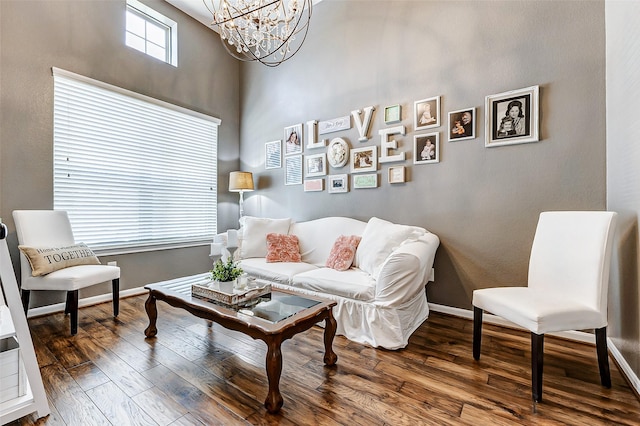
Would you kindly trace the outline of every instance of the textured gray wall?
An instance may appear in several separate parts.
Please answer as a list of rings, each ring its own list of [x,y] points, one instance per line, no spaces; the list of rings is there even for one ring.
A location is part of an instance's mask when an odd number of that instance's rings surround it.
[[[237,197],[226,190],[228,172],[238,168],[239,64],[226,53],[220,44],[218,35],[163,1],[144,1],[178,23],[179,43],[179,64],[176,68],[124,46],[125,1],[24,1],[2,0],[0,4],[0,88],[0,157],[1,161],[0,200],[0,215],[10,228],[9,240],[14,264],[19,263],[11,212],[16,209],[52,209],[53,167],[52,122],[53,80],[51,73],[52,66],[64,69],[220,118],[222,122],[219,133],[219,168],[221,179],[219,212],[221,229],[237,224]],[[206,271],[210,266],[207,246],[163,251],[100,258],[104,262],[115,259],[122,268],[121,289],[133,288],[152,282]],[[81,297],[110,292],[106,284],[82,290]],[[36,294],[32,306],[44,303]]]
[[[609,315],[610,319],[609,334],[614,343],[636,375],[636,390],[640,385],[640,335],[639,244],[638,217],[640,213],[640,117],[637,113],[640,109],[640,78],[638,74],[640,63],[640,29],[637,24],[640,20],[640,2],[607,1],[606,10],[607,36],[607,202],[609,210],[618,211],[618,231],[612,263],[609,305]]]
[[[241,159],[243,167],[255,173],[260,187],[246,198],[246,214],[277,217],[290,216],[299,221],[330,215],[344,215],[366,220],[374,216],[400,223],[424,226],[442,238],[436,258],[436,283],[428,288],[430,302],[470,309],[471,293],[476,288],[526,283],[529,252],[539,212],[546,210],[600,210],[605,208],[605,55],[604,2],[493,1],[489,2],[435,1],[324,1],[315,7],[310,31],[302,50],[291,60],[272,70],[255,64],[242,67],[241,128]],[[264,142],[282,138],[283,128],[298,123],[336,118],[370,105],[376,106],[368,142],[358,142],[356,129],[326,135],[344,137],[352,147],[379,145],[378,129],[384,128],[383,107],[400,103],[407,136],[397,136],[400,151],[412,153],[414,131],[412,117],[413,101],[442,95],[442,118],[450,111],[477,106],[477,138],[453,143],[446,142],[446,121],[442,120],[440,164],[414,165],[410,160],[378,166],[379,187],[342,194],[303,192],[302,186],[284,186],[284,169],[264,170]],[[540,84],[541,142],[490,148],[484,148],[485,96]],[[389,165],[406,165],[409,182],[390,186],[386,178]],[[331,174],[349,172],[347,168],[329,170]],[[317,154],[322,150],[305,150],[305,154]]]

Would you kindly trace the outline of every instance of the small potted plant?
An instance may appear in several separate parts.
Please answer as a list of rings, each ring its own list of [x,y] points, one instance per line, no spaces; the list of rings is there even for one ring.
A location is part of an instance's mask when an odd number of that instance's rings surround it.
[[[234,288],[237,284],[238,277],[242,275],[243,271],[233,259],[230,256],[226,262],[224,262],[220,259],[215,262],[211,271],[210,269],[211,279],[218,284],[220,290],[228,293],[232,293]]]

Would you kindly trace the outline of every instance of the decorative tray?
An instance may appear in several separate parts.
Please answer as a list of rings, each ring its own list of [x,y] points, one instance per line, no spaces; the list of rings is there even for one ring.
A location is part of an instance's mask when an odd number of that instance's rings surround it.
[[[271,292],[271,283],[266,283],[257,287],[248,288],[244,290],[235,290],[231,293],[225,292],[215,288],[209,287],[209,283],[196,283],[192,285],[192,296],[216,303],[220,303],[225,305],[232,306],[241,305],[249,302]]]

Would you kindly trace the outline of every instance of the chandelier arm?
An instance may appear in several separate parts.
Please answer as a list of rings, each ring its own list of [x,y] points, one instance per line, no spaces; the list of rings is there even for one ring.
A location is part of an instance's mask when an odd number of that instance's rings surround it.
[[[203,0],[203,2],[209,11],[213,15],[214,19],[212,24],[216,25],[220,25],[234,20],[238,18],[243,17],[250,14],[263,9],[272,5],[276,3],[281,0],[273,0],[270,2],[254,9],[243,12],[242,10],[238,9],[232,5],[230,5],[234,12],[238,12],[238,15],[233,16],[229,13],[229,18],[219,22],[218,23],[215,19],[216,12],[219,10],[213,4],[213,0],[211,0],[211,4],[213,11],[207,6],[206,0]]]

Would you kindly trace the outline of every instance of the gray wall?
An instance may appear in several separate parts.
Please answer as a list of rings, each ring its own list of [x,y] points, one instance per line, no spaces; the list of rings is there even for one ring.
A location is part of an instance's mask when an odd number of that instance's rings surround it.
[[[11,212],[16,209],[49,209],[53,207],[52,185],[53,168],[52,121],[53,82],[51,66],[61,68],[220,118],[222,122],[219,133],[219,168],[221,179],[219,198],[220,227],[224,229],[237,223],[237,197],[226,190],[228,172],[238,168],[239,64],[226,53],[220,44],[217,34],[163,1],[144,1],[178,23],[179,43],[179,64],[176,68],[124,46],[125,1],[24,1],[2,0],[0,4],[0,88],[0,149],[1,169],[0,192],[0,215],[10,229],[9,243],[15,265],[18,258],[15,233]],[[121,289],[134,288],[152,282],[209,270],[208,247],[201,246],[187,249],[162,251],[101,258],[103,262],[116,260],[122,269]],[[81,297],[109,293],[108,283],[81,291]],[[44,303],[36,295],[32,306]]]
[[[277,217],[290,216],[299,221],[330,215],[342,215],[368,220],[372,215],[399,223],[423,226],[440,236],[441,244],[436,257],[436,283],[428,287],[429,302],[469,309],[473,289],[526,283],[529,253],[539,212],[546,210],[600,210],[605,208],[605,42],[604,2],[493,1],[489,2],[433,1],[329,1],[317,4],[305,44],[295,58],[272,70],[253,64],[242,68],[241,127],[241,159],[243,167],[256,173],[260,187],[246,198],[246,214]],[[400,103],[407,136],[396,136],[400,149],[411,159],[414,132],[412,115],[413,101],[442,95],[442,114],[467,107],[477,107],[476,139],[447,143],[445,120],[440,128],[440,164],[414,165],[409,161],[378,166],[379,187],[342,194],[305,193],[301,186],[284,186],[284,169],[264,170],[264,142],[282,138],[283,127],[301,122],[336,118],[370,105],[377,106],[368,142],[358,142],[356,129],[326,135],[344,137],[352,147],[379,145],[378,129],[384,128],[383,107]],[[484,148],[485,96],[540,84],[541,142],[490,148]],[[407,165],[408,183],[390,186],[386,178],[389,165]],[[331,174],[349,172],[345,169],[330,169]],[[324,152],[305,149],[305,155]]]
[[[638,226],[638,217],[640,213],[640,118],[637,113],[640,109],[640,78],[638,74],[640,63],[640,29],[637,24],[640,20],[640,3],[613,1],[607,1],[606,11],[607,39],[607,198],[608,209],[619,212],[617,237],[612,263],[609,308],[610,325],[609,334],[636,376],[636,390],[640,387],[638,380],[640,373],[640,294],[638,284],[640,262],[638,248],[639,237]]]

